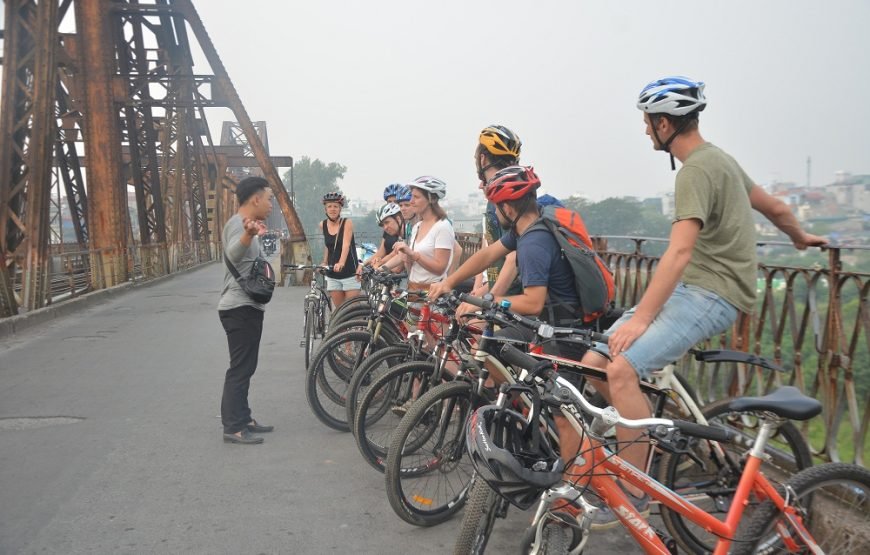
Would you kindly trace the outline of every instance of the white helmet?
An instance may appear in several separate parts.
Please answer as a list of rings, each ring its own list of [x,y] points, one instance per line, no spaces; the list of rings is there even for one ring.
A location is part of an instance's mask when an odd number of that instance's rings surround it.
[[[417,178],[406,186],[410,188],[418,188],[432,194],[436,195],[438,199],[443,199],[446,195],[446,190],[447,186],[446,183],[439,179],[431,176],[422,176]]]
[[[398,204],[392,203],[387,203],[380,207],[376,214],[376,217],[378,225],[382,225],[384,220],[388,217],[396,215],[402,213]]]
[[[706,85],[702,82],[696,82],[684,77],[674,76],[652,82],[643,88],[639,96],[637,107],[644,112],[652,114],[666,114],[674,116],[681,116],[702,111],[706,105],[706,99],[703,92]]]

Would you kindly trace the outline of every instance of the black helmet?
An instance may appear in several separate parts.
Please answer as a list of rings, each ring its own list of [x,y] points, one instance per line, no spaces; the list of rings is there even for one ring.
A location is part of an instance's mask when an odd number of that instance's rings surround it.
[[[345,199],[341,191],[332,191],[334,192],[329,192],[324,195],[322,200],[323,204],[333,202],[338,203],[343,207],[345,203]]]
[[[538,500],[542,492],[561,481],[564,469],[564,463],[551,447],[546,437],[542,436],[538,427],[539,423],[536,418],[531,424],[518,412],[493,405],[487,405],[477,410],[468,421],[466,433],[467,448],[478,475],[497,493],[522,510],[529,508]]]

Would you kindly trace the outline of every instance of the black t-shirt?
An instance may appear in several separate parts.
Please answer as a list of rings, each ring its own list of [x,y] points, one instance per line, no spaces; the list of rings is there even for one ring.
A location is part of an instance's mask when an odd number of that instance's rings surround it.
[[[383,237],[385,252],[386,255],[392,253],[394,244],[400,239],[398,236],[394,236],[389,234],[385,230],[383,233]]]

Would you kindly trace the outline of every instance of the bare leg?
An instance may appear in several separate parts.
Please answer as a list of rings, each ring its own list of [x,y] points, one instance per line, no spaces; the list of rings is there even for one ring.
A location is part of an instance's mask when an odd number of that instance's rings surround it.
[[[360,290],[358,289],[353,289],[345,292],[345,299],[343,300],[348,300],[358,296],[360,294]]]
[[[651,417],[651,412],[647,400],[640,389],[637,373],[624,357],[618,356],[615,360],[607,364],[609,391],[611,397],[610,401],[622,417],[629,419],[639,419]],[[647,441],[634,442],[643,435],[643,431],[616,426],[617,438],[621,446],[620,457],[637,468],[644,470],[646,464],[649,446]],[[626,490],[638,497],[644,493],[629,484],[623,484]]]
[[[561,456],[566,465],[569,473],[571,472],[569,467],[580,449],[580,438],[574,429],[564,417],[557,415],[554,419],[559,435]],[[583,365],[597,368],[606,369],[607,358],[597,353],[589,351],[583,357],[581,361]],[[609,401],[609,392],[607,387],[607,383],[599,380],[590,380],[593,386]]]
[[[333,305],[334,309],[337,309],[344,302],[345,298],[345,292],[341,290],[333,290],[329,292]]]

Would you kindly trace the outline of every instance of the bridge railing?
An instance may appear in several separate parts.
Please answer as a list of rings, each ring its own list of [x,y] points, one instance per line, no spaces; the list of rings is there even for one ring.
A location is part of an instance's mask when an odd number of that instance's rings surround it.
[[[138,282],[150,280],[174,272],[183,270],[214,259],[212,244],[202,241],[190,241],[173,245],[157,244],[127,246],[120,257],[112,256],[112,260],[120,260],[119,265],[104,264],[104,256],[109,254],[109,250],[80,250],[78,245],[64,244],[51,245],[48,277],[49,282],[47,304],[51,305],[83,294],[127,281]],[[13,287],[20,295],[22,273],[20,269],[13,277]]]
[[[761,395],[781,384],[793,385],[823,402],[824,410],[820,417],[802,424],[802,430],[817,455],[826,460],[843,460],[866,465],[868,452],[866,441],[870,411],[870,315],[867,304],[870,274],[851,271],[846,267],[846,261],[857,256],[866,256],[867,247],[834,246],[825,250],[827,261],[804,267],[772,264],[760,256],[756,308],[752,314],[741,314],[731,330],[707,343],[710,348],[731,348],[769,357],[790,371],[784,374],[734,364],[704,365],[687,356],[680,361],[680,368],[695,386],[702,401],[737,395]],[[617,287],[617,303],[623,306],[636,305],[645,290],[660,257],[645,250],[661,250],[665,240],[636,237],[601,237],[596,239],[599,251],[613,271]],[[795,251],[790,243],[759,242],[762,248],[785,247]],[[630,248],[616,250],[607,246],[619,241],[632,244]]]
[[[753,314],[741,314],[731,330],[707,342],[705,347],[741,350],[770,358],[789,371],[782,374],[744,365],[701,363],[688,356],[678,362],[679,369],[695,387],[703,402],[736,395],[762,395],[782,384],[793,385],[823,402],[823,414],[801,426],[816,455],[824,460],[845,461],[866,465],[870,451],[866,441],[870,416],[870,309],[868,302],[870,274],[848,270],[848,264],[866,256],[870,248],[857,246],[834,246],[823,250],[815,249],[816,263],[806,267],[778,265],[761,254],[758,270],[757,304]],[[616,304],[627,307],[637,304],[646,288],[667,243],[667,239],[607,236],[595,238],[596,247],[614,273],[617,290]],[[762,242],[758,247],[766,250],[783,247],[793,254],[797,252],[790,243]],[[461,239],[472,251],[480,247],[477,235]]]

